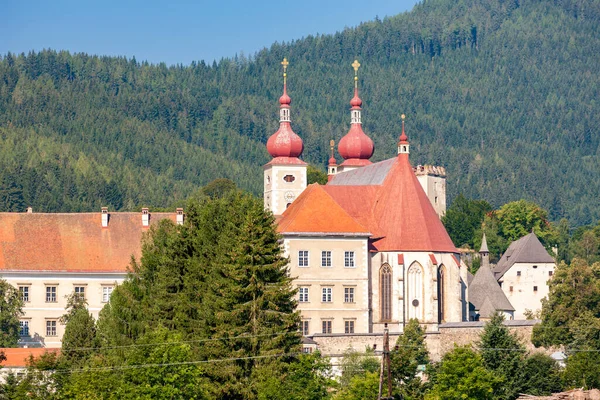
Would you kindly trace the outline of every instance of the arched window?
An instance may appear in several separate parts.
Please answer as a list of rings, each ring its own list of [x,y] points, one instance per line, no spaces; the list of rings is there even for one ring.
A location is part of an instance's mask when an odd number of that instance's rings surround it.
[[[388,264],[384,264],[380,270],[380,301],[381,321],[391,321],[392,317],[392,269]]]
[[[445,322],[446,318],[446,270],[443,264],[438,269],[438,315],[439,323]]]
[[[419,263],[414,262],[409,269],[407,275],[408,296],[407,301],[408,315],[409,319],[414,318],[418,320],[423,320],[423,270]]]

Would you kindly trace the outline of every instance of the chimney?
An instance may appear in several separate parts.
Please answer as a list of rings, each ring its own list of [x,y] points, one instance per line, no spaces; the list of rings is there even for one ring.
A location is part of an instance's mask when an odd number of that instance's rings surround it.
[[[108,226],[108,217],[109,217],[108,213],[108,209],[107,207],[103,207],[101,208],[102,226],[103,228],[107,228]]]
[[[29,213],[29,214],[33,213],[33,211],[32,207],[28,207],[27,209],[27,213]]]
[[[176,221],[177,225],[183,225],[184,219],[184,217],[183,208],[177,208],[176,211]]]
[[[148,208],[142,208],[142,226],[144,227],[148,227],[149,225],[149,212]]]

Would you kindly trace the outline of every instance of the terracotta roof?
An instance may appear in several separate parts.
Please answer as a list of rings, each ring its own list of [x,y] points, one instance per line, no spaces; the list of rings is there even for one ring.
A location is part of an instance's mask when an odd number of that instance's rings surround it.
[[[437,265],[438,264],[436,259],[434,255],[435,254],[429,254],[430,261],[431,261],[433,265]]]
[[[496,279],[500,279],[515,263],[551,263],[555,262],[534,233],[531,233],[511,243],[494,269],[494,272]]]
[[[7,359],[0,364],[3,367],[27,367],[29,358],[31,355],[35,358],[39,357],[47,352],[60,353],[60,348],[0,348],[0,352],[4,353]]]
[[[496,280],[490,268],[481,267],[475,275],[469,285],[469,301],[479,313],[481,317],[487,318],[496,311],[513,311],[515,310]]]
[[[398,254],[398,264],[400,265],[404,265],[404,254]]]
[[[316,208],[313,210],[304,210],[304,227],[313,229],[315,233],[317,228],[308,223],[317,213],[324,216],[329,213],[328,208],[333,208],[345,218],[350,217],[373,234],[370,249],[374,251],[425,251],[458,253],[456,249],[418,180],[408,160],[408,154],[402,154],[395,158],[341,174],[333,178],[323,189],[334,201],[327,200],[327,206],[319,205],[319,199],[306,199],[317,195],[323,198],[322,193],[312,190],[305,190],[291,206]],[[280,232],[288,231],[288,220],[293,215],[296,220],[300,211],[284,213],[280,223],[286,225]],[[342,208],[346,213],[341,213],[333,204]]]
[[[142,226],[142,213],[115,213],[109,213],[108,228],[101,227],[101,213],[0,213],[0,272],[15,271],[94,272],[109,272],[122,273],[126,272],[132,255],[139,259],[141,252],[141,244],[142,234],[149,229]],[[150,213],[150,225],[164,219],[176,220],[176,213]]]
[[[339,206],[329,194],[319,184],[310,184],[303,192],[291,205],[283,214],[278,227],[278,231],[282,233],[314,233],[337,234],[356,234],[370,236],[369,230],[359,223],[346,212],[343,208]]]

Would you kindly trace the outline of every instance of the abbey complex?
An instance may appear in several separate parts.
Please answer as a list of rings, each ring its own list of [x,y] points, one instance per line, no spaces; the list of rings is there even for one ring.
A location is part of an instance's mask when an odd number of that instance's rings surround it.
[[[354,61],[354,96],[350,102],[350,129],[336,147],[343,161],[339,165],[334,155],[335,145],[332,141],[327,185],[307,184],[307,164],[302,159],[303,141],[292,129],[291,99],[287,92],[286,70],[288,63],[284,60],[283,94],[280,98],[280,128],[267,141],[267,150],[273,159],[264,166],[264,207],[275,215],[284,253],[290,259],[289,272],[297,289],[298,308],[302,317],[300,330],[312,345],[317,345],[320,337],[342,337],[348,346],[363,335],[379,335],[387,325],[391,332],[400,333],[409,319],[417,319],[428,332],[435,332],[447,324],[465,324],[486,319],[497,310],[503,312],[509,320],[524,320],[526,310],[536,311],[547,294],[555,263],[533,233],[513,243],[497,265],[490,265],[485,237],[481,250],[482,266],[474,277],[470,274],[460,250],[454,246],[440,219],[446,209],[446,172],[443,167],[410,165],[410,129],[405,129],[404,115],[397,143],[397,156],[377,163],[369,161],[375,150],[372,141],[362,128],[358,72],[360,64]],[[184,209],[178,209],[171,213],[156,213],[144,208],[141,213],[112,212],[105,208],[96,213],[37,213],[30,209],[22,213],[0,213],[0,275],[19,290],[25,304],[21,325],[21,346],[60,347],[64,327],[58,320],[65,311],[67,294],[75,293],[84,297],[95,316],[110,299],[111,292],[125,277],[132,256],[139,260],[142,234],[156,222],[166,218],[178,224],[184,224]]]

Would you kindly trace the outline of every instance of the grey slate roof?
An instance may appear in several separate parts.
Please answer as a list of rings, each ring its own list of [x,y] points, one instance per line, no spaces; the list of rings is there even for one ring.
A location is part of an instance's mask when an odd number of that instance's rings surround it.
[[[534,233],[531,233],[511,243],[510,245],[494,269],[494,272],[496,279],[500,279],[515,263],[552,263],[556,261],[553,258],[547,251]]]
[[[485,253],[483,252],[489,253],[486,237],[485,232],[484,231],[483,235],[481,247],[479,251],[479,253]]]
[[[469,301],[479,313],[481,317],[485,318],[489,317],[496,311],[513,311],[515,310],[499,285],[490,268],[480,267],[468,288],[469,292]]]
[[[393,158],[376,163],[349,171],[340,173],[334,176],[328,185],[348,185],[352,186],[369,185],[381,185],[385,179],[396,159],[394,156]]]

